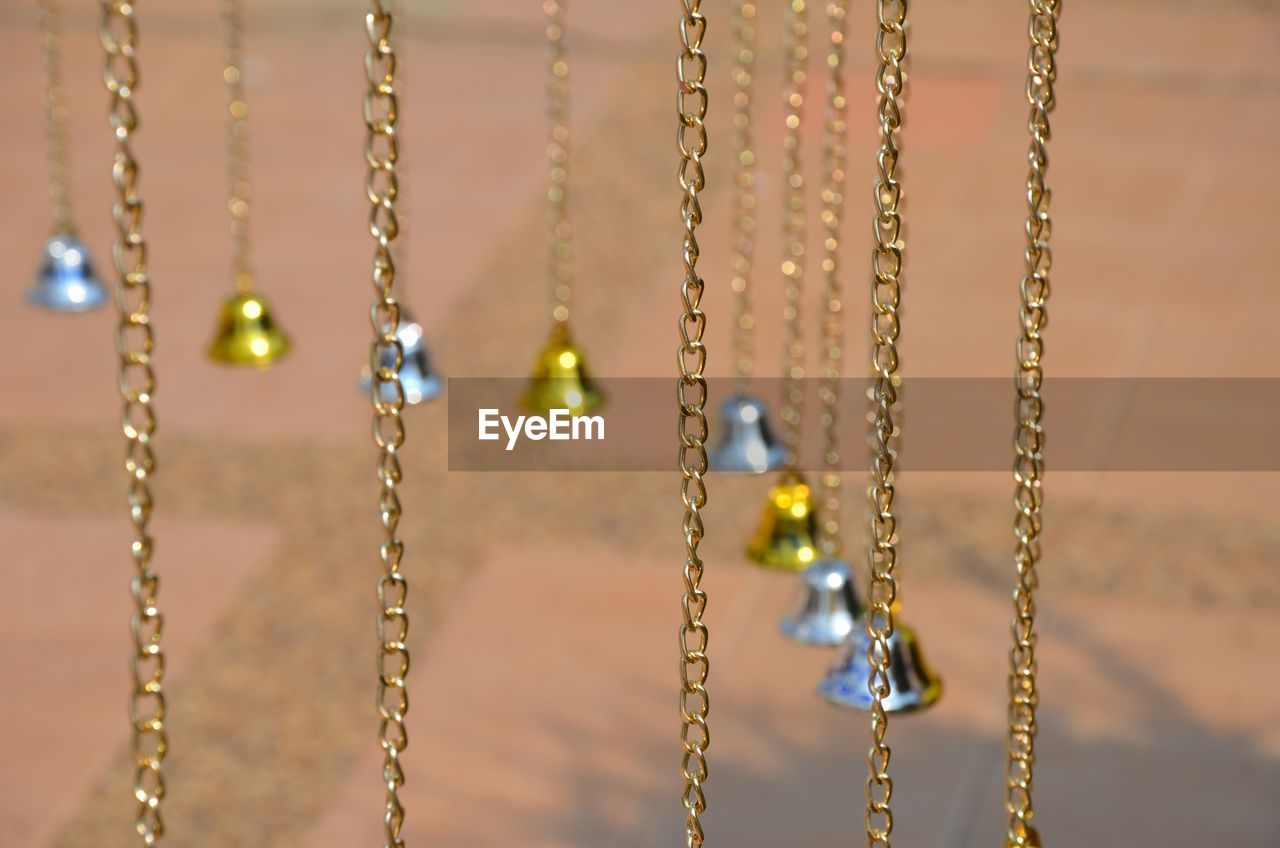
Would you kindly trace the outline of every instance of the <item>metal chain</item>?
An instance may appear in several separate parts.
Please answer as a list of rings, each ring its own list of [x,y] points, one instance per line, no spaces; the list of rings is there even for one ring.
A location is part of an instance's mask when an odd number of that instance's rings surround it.
[[[129,479],[128,502],[134,534],[130,549],[136,570],[130,585],[135,608],[130,619],[133,648],[130,663],[134,686],[129,700],[134,768],[135,828],[144,846],[155,846],[164,835],[160,805],[166,790],[162,766],[167,753],[166,708],[163,686],[165,660],[161,645],[163,617],[158,605],[159,578],[151,566],[153,542],[149,529],[153,500],[149,484],[156,468],[151,445],[157,427],[152,407],[156,383],[152,365],[154,338],[151,316],[151,288],[147,265],[147,246],[141,231],[143,205],[138,192],[139,167],[131,143],[139,122],[134,100],[138,84],[136,3],[131,0],[101,0],[100,39],[105,49],[104,80],[110,96],[109,121],[116,143],[111,173],[117,196],[112,211],[116,232],[112,255],[117,276],[116,299],[118,315],[116,334],[120,391],[123,401],[122,430],[126,440],[125,469]]]
[[[45,106],[46,110],[46,133],[50,172],[50,196],[53,206],[54,234],[66,235],[74,232],[71,201],[71,181],[68,136],[68,108],[61,70],[61,46],[62,38],[60,0],[40,0],[41,21],[43,37]]]
[[[681,156],[678,179],[683,192],[680,210],[684,232],[682,252],[684,275],[681,285],[682,312],[679,323],[681,342],[678,352],[679,378],[678,385],[681,497],[685,509],[682,528],[686,553],[683,572],[682,622],[679,635],[681,687],[680,698],[683,791],[682,804],[685,810],[686,848],[699,848],[705,839],[700,818],[707,805],[702,786],[708,774],[705,752],[709,744],[707,679],[709,667],[707,653],[708,631],[702,620],[708,598],[700,583],[705,568],[697,550],[705,531],[701,511],[708,501],[704,476],[709,465],[705,446],[708,430],[705,408],[708,386],[704,375],[707,353],[703,339],[707,320],[700,305],[705,285],[696,268],[700,250],[694,231],[703,222],[699,196],[705,185],[703,158],[707,150],[706,118],[709,100],[705,84],[707,61],[702,45],[708,23],[700,10],[701,0],[683,0],[679,26],[681,49],[678,59],[678,145]]]
[[[751,119],[752,95],[756,61],[756,24],[757,10],[754,0],[735,0],[733,31],[736,61],[733,71],[736,87],[733,119],[734,131],[733,142],[737,166],[736,178],[737,202],[731,260],[732,273],[731,288],[735,296],[734,354],[739,394],[745,394],[748,388],[747,383],[753,371],[755,350],[754,322],[750,292],[754,260],[757,198],[756,193],[756,164],[753,146]]]
[[[402,508],[397,490],[402,478],[399,455],[405,436],[401,413],[406,402],[400,374],[404,358],[403,346],[397,336],[402,310],[393,293],[396,274],[393,246],[401,230],[397,214],[399,139],[399,101],[396,85],[396,55],[391,42],[393,14],[380,0],[371,0],[366,20],[368,43],[365,64],[368,86],[364,99],[364,117],[367,130],[365,152],[368,169],[365,192],[371,204],[369,230],[376,242],[372,278],[376,296],[369,312],[374,335],[370,350],[371,392],[374,440],[380,452],[377,474],[380,485],[378,508],[384,536],[379,552],[382,568],[377,584],[379,611],[377,620],[379,741],[384,754],[383,779],[386,789],[384,820],[385,848],[403,848],[401,834],[405,811],[398,794],[405,780],[400,758],[408,743],[404,719],[409,708],[406,682],[410,659],[406,643],[409,622],[405,608],[408,587],[401,569],[403,545],[397,534]]]
[[[821,479],[824,492],[819,543],[825,557],[838,557],[842,548],[840,524],[841,490],[838,417],[844,352],[843,292],[840,277],[840,243],[845,204],[845,187],[847,167],[847,100],[845,94],[844,44],[847,34],[847,0],[829,0],[827,11],[830,27],[830,42],[827,60],[829,70],[824,133],[824,181],[821,198],[821,218],[825,235],[822,267],[824,274],[823,302],[824,364],[821,394],[822,409],[820,417],[823,433],[824,471]]]
[[[223,75],[226,86],[228,106],[227,142],[229,194],[228,207],[231,217],[232,271],[237,291],[245,295],[252,291],[253,283],[249,231],[249,221],[252,193],[248,146],[247,104],[245,98],[242,77],[243,58],[242,41],[244,23],[242,0],[224,0],[225,52],[225,67]]]
[[[864,824],[868,847],[889,846],[893,823],[890,805],[893,784],[888,772],[891,751],[886,743],[887,717],[883,702],[890,693],[889,640],[894,631],[894,606],[898,589],[894,571],[897,562],[893,442],[897,434],[892,411],[898,397],[894,379],[900,361],[896,345],[899,334],[900,277],[903,267],[902,220],[898,206],[903,191],[897,176],[899,152],[896,139],[902,120],[900,98],[904,87],[903,63],[907,54],[907,0],[878,0],[878,26],[876,40],[879,137],[873,223],[875,246],[872,254],[871,321],[873,383],[875,414],[871,432],[873,447],[870,531],[868,608],[865,616],[868,640],[867,657],[871,671],[867,687],[871,696],[871,747],[869,751]]]
[[[564,13],[566,0],[546,0],[543,5],[547,20],[549,82],[547,87],[549,131],[547,151],[550,164],[548,189],[550,242],[549,270],[553,285],[553,318],[562,325],[569,321],[573,282],[572,232],[567,211],[568,148],[569,138],[568,67],[564,44]]]
[[[800,315],[805,265],[806,219],[806,196],[802,165],[801,128],[808,73],[808,10],[806,0],[790,0],[787,9],[787,77],[784,92],[785,119],[783,172],[784,180],[784,230],[786,241],[786,252],[781,268],[784,280],[784,369],[788,381],[780,414],[783,424],[783,440],[788,452],[788,466],[796,465],[804,401],[805,353]]]
[[[1043,343],[1041,333],[1047,321],[1046,305],[1050,289],[1050,192],[1044,179],[1048,167],[1047,146],[1050,136],[1049,116],[1054,107],[1060,0],[1030,0],[1028,73],[1025,93],[1030,104],[1027,197],[1025,273],[1021,280],[1020,336],[1017,343],[1015,459],[1015,561],[1017,583],[1013,598],[1012,646],[1010,661],[1006,774],[1007,846],[1039,846],[1029,823],[1033,816],[1032,785],[1038,696],[1034,591],[1039,582],[1035,569],[1040,557],[1043,457],[1042,400],[1041,396]]]

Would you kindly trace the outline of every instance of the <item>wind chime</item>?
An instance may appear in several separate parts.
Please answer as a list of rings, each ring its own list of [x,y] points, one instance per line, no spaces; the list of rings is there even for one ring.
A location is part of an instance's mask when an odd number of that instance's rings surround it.
[[[229,195],[228,207],[231,218],[231,266],[235,292],[222,306],[215,335],[207,351],[210,358],[218,363],[264,368],[287,354],[290,348],[289,338],[275,324],[265,299],[256,293],[250,253],[249,220],[252,198],[252,189],[248,150],[247,108],[242,78],[242,39],[244,24],[241,0],[224,0],[225,62],[224,77],[228,100],[227,132]]]
[[[846,706],[865,706],[872,714],[864,825],[868,846],[889,846],[893,827],[887,714],[931,704],[941,689],[921,659],[915,634],[898,622],[897,539],[894,505],[895,408],[903,244],[898,145],[907,53],[906,0],[878,0],[877,71],[879,133],[872,264],[873,460],[865,611],[849,589],[847,611],[861,610],[865,630],[850,630],[844,657],[824,682],[823,693]],[[158,845],[163,836],[164,762],[168,753],[159,579],[152,563],[154,392],[152,298],[134,139],[138,124],[135,96],[140,83],[135,2],[103,0],[100,38],[106,53],[103,78],[110,97],[109,121],[116,144],[112,163],[117,360],[134,565],[130,705],[136,830],[144,846]],[[403,848],[402,755],[407,746],[407,583],[402,570],[401,507],[405,347],[400,334],[403,315],[396,295],[400,142],[396,55],[391,40],[393,15],[381,0],[369,0],[364,108],[369,230],[373,240],[370,370],[380,525],[377,637],[379,742],[383,757],[385,847]],[[1031,0],[1027,96],[1030,105],[1026,235],[1016,370],[1014,642],[1010,657],[1006,774],[1007,848],[1040,848],[1031,795],[1038,700],[1034,593],[1040,550],[1043,462],[1042,354],[1051,261],[1047,146],[1053,107],[1060,0]],[[709,734],[707,598],[699,549],[705,530],[707,454],[705,313],[700,304],[706,286],[697,269],[707,143],[706,26],[700,0],[682,0],[677,68],[683,269],[677,390],[684,547],[679,710],[686,848],[702,847]],[[851,570],[841,554],[838,412],[843,356],[843,297],[839,275],[848,143],[843,71],[848,0],[835,0],[828,7],[831,24],[822,217],[824,229],[823,510],[819,559],[805,574],[831,563],[847,584]],[[828,687],[833,679],[859,680],[866,693],[851,699]]]
[[[785,105],[784,154],[784,229],[787,248],[781,266],[785,289],[784,318],[785,325],[784,346],[785,393],[781,411],[785,460],[780,478],[768,492],[762,517],[746,549],[747,558],[766,568],[801,572],[816,558],[816,516],[811,489],[797,467],[805,394],[805,352],[800,317],[805,267],[806,197],[802,165],[801,128],[808,73],[808,10],[806,0],[791,0],[787,6],[787,81],[784,89]]]
[[[565,0],[545,0],[543,7],[546,18],[549,78],[547,88],[547,112],[550,129],[547,150],[550,165],[548,194],[549,272],[552,290],[552,331],[549,340],[537,356],[532,375],[522,399],[523,405],[532,411],[546,413],[556,409],[568,410],[570,414],[579,415],[599,407],[604,398],[590,377],[584,353],[574,342],[569,323],[574,281],[572,231],[568,216],[567,193],[569,158],[569,135],[568,66],[564,44]]]
[[[926,661],[915,630],[893,619],[902,607],[893,571],[897,558],[897,527],[893,510],[895,449],[892,442],[900,435],[893,415],[898,403],[897,386],[900,286],[904,244],[899,204],[903,189],[897,175],[898,147],[906,50],[905,3],[881,0],[877,43],[880,141],[873,222],[876,241],[872,254],[871,313],[874,417],[870,539],[867,562],[871,583],[857,626],[849,631],[838,659],[817,687],[820,695],[837,706],[871,711],[874,727],[883,727],[885,713],[916,711],[933,705],[942,695],[942,683]],[[838,268],[839,234],[836,228],[842,216],[842,185],[847,133],[842,73],[845,5],[835,4],[838,20],[832,39],[827,156],[827,184],[824,194],[828,275],[827,320],[834,327],[840,310],[839,285],[833,270]],[[802,610],[819,610],[818,621],[833,618],[843,626],[848,616],[834,590],[852,571],[846,567],[820,573],[827,581],[807,580]],[[831,410],[823,421],[834,419],[833,375],[839,372],[839,344],[828,331],[828,361],[832,364],[825,392]],[[827,469],[824,479],[838,486],[836,429],[826,426]],[[838,532],[838,488],[829,490],[825,527]],[[881,745],[882,731],[874,743]]]
[[[824,229],[823,341],[824,363],[821,393],[824,470],[821,479],[823,496],[819,542],[820,557],[802,572],[799,598],[793,610],[779,624],[784,635],[800,644],[843,647],[839,660],[819,685],[819,693],[835,705],[864,710],[872,707],[866,686],[870,671],[865,661],[867,645],[861,628],[866,610],[855,588],[854,568],[842,557],[840,463],[838,413],[843,365],[844,333],[840,254],[844,215],[847,160],[847,103],[844,80],[847,1],[829,3],[830,41],[827,63],[829,70],[823,144],[824,157],[821,217]],[[883,708],[889,711],[908,711],[932,705],[941,695],[941,682],[926,663],[914,632],[900,625],[890,640],[895,678]]]
[[[79,238],[72,218],[70,161],[68,137],[68,106],[61,73],[61,48],[62,36],[59,0],[41,0],[40,4],[44,65],[44,91],[47,145],[50,174],[50,195],[53,206],[53,226],[43,248],[41,260],[33,285],[27,293],[27,302],[57,312],[84,312],[99,308],[108,301],[107,290],[97,277],[87,249]]]
[[[787,449],[776,441],[764,402],[750,392],[750,382],[754,368],[754,339],[755,323],[751,298],[751,287],[754,265],[757,198],[755,188],[757,167],[753,148],[751,121],[752,94],[756,62],[756,8],[754,0],[735,0],[734,37],[736,49],[733,146],[737,164],[736,183],[737,197],[733,245],[731,287],[735,295],[735,317],[733,336],[736,377],[734,394],[721,404],[719,428],[724,435],[718,438],[710,456],[711,469],[723,471],[761,473],[781,468],[787,460]]]
[[[840,279],[840,245],[844,208],[847,150],[846,101],[844,93],[844,51],[846,2],[833,2],[827,8],[831,26],[824,131],[824,151],[821,217],[824,230],[823,283],[823,378],[820,396],[824,467],[821,478],[823,497],[818,545],[820,556],[801,573],[801,594],[796,607],[779,624],[784,635],[800,644],[833,646],[842,644],[851,634],[863,611],[855,588],[853,570],[842,556],[838,421],[844,340],[842,286]]]

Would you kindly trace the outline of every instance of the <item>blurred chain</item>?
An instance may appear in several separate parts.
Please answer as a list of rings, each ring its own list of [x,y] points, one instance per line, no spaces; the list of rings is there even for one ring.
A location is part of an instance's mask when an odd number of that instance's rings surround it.
[[[754,259],[757,197],[756,192],[756,165],[751,127],[752,95],[756,62],[756,27],[757,9],[754,0],[735,0],[733,30],[736,61],[733,74],[737,88],[734,96],[733,143],[737,166],[736,178],[737,202],[731,260],[732,273],[731,286],[735,296],[734,355],[739,394],[745,394],[748,389],[747,383],[753,370],[755,353],[754,322],[750,292]]]
[[[40,0],[44,70],[47,146],[50,171],[50,196],[53,205],[54,233],[61,235],[71,234],[74,230],[72,218],[68,129],[68,108],[61,70],[61,48],[62,36],[60,0]]]
[[[685,784],[681,802],[685,810],[686,848],[699,848],[705,839],[700,818],[707,805],[702,786],[707,776],[705,751],[709,744],[707,679],[708,675],[708,631],[702,620],[708,598],[700,583],[705,568],[697,550],[705,531],[701,511],[708,500],[704,477],[708,467],[706,444],[708,428],[705,410],[708,388],[704,374],[707,354],[703,338],[707,319],[700,305],[705,285],[696,268],[700,250],[694,231],[703,222],[699,194],[706,187],[703,159],[707,149],[706,117],[709,105],[706,84],[707,59],[701,47],[708,23],[700,10],[701,0],[683,0],[679,26],[681,45],[678,61],[678,146],[682,157],[677,175],[682,189],[681,216],[684,231],[682,251],[684,274],[681,286],[682,312],[680,317],[679,380],[678,385],[681,497],[685,510],[682,528],[686,552],[683,575],[685,589],[682,599],[683,621],[679,632],[681,688],[679,700],[682,750],[681,769]]]
[[[242,0],[224,0],[225,54],[225,67],[223,75],[226,86],[228,105],[227,145],[229,193],[228,208],[231,215],[232,271],[237,291],[245,295],[252,291],[253,285],[249,230],[249,219],[252,197],[252,190],[248,146],[247,104],[245,99],[242,77],[243,60],[242,45],[244,21]]]
[[[903,64],[907,54],[907,0],[878,0],[878,26],[876,39],[879,139],[873,227],[876,243],[872,256],[872,356],[875,415],[872,430],[871,543],[867,554],[870,579],[866,625],[868,638],[867,657],[871,671],[868,683],[872,717],[864,825],[869,848],[889,845],[894,822],[890,806],[893,784],[888,772],[891,751],[885,741],[888,720],[883,701],[890,693],[890,658],[888,641],[894,632],[894,605],[898,589],[894,571],[897,562],[894,473],[896,429],[892,411],[898,395],[894,378],[900,362],[896,345],[899,334],[900,277],[903,267],[902,218],[898,208],[903,190],[897,176],[899,153],[897,138],[902,119],[900,100],[904,86]]]
[[[569,320],[574,277],[573,272],[572,232],[567,209],[568,150],[569,136],[568,66],[564,45],[564,26],[565,0],[544,0],[543,9],[547,17],[546,31],[548,46],[549,78],[547,90],[548,116],[550,131],[547,150],[550,165],[548,197],[549,205],[550,244],[549,269],[553,284],[553,318],[562,325]]]
[[[824,180],[821,197],[821,219],[824,230],[824,252],[822,267],[824,275],[823,308],[824,362],[820,420],[823,433],[824,471],[822,477],[824,501],[820,511],[820,547],[825,557],[838,557],[842,548],[840,524],[841,490],[838,417],[844,353],[843,289],[840,279],[840,244],[845,205],[845,187],[847,167],[847,101],[845,93],[845,48],[848,0],[829,0],[826,10],[830,29],[830,43],[827,58],[828,76],[823,146]]]
[[[151,444],[157,426],[152,407],[155,384],[152,362],[154,338],[151,316],[151,289],[147,266],[147,246],[141,230],[143,206],[138,190],[139,169],[131,143],[139,123],[134,98],[138,84],[136,4],[125,0],[102,0],[100,39],[105,49],[104,80],[110,96],[109,121],[116,143],[111,173],[117,196],[112,211],[116,232],[112,255],[117,276],[116,299],[118,315],[116,344],[119,366],[119,387],[123,401],[122,430],[126,440],[125,467],[129,480],[128,501],[134,536],[130,548],[136,571],[130,585],[135,609],[131,615],[133,689],[130,697],[131,748],[134,764],[135,828],[144,846],[155,846],[165,834],[160,807],[166,789],[162,767],[168,749],[164,687],[165,659],[161,645],[163,617],[158,606],[159,577],[151,568],[153,541],[149,531],[153,500],[149,484],[156,468]]]
[[[1039,847],[1039,839],[1029,823],[1033,816],[1032,787],[1038,697],[1034,592],[1039,582],[1035,569],[1040,557],[1043,457],[1043,405],[1041,396],[1043,343],[1041,333],[1047,321],[1046,305],[1050,290],[1050,192],[1044,180],[1048,165],[1047,146],[1051,134],[1049,116],[1055,105],[1056,56],[1061,0],[1030,0],[1028,72],[1026,94],[1031,110],[1028,124],[1030,137],[1025,260],[1026,272],[1021,281],[1021,333],[1017,344],[1015,459],[1015,561],[1017,583],[1013,598],[1012,646],[1010,660],[1006,785],[1006,808],[1009,818],[1005,844],[1011,848]]]
[[[402,510],[397,490],[402,478],[399,453],[406,438],[401,415],[406,400],[400,378],[404,357],[403,346],[397,336],[402,310],[393,293],[397,270],[392,248],[401,230],[397,214],[399,144],[396,57],[391,41],[394,13],[379,0],[371,0],[366,19],[368,42],[365,64],[368,87],[363,101],[366,130],[365,156],[368,167],[366,193],[371,205],[369,230],[376,242],[372,278],[376,297],[369,313],[374,335],[370,350],[371,392],[374,440],[380,452],[377,474],[381,486],[377,505],[385,538],[379,548],[382,571],[376,584],[380,609],[377,617],[379,741],[384,754],[383,781],[386,788],[384,819],[385,848],[403,848],[401,833],[405,812],[398,793],[405,780],[400,758],[408,743],[405,720],[409,705],[406,684],[410,658],[406,643],[409,622],[405,608],[408,585],[400,569],[404,546],[397,533]]]
[[[790,0],[787,6],[787,30],[786,34],[787,74],[784,90],[785,119],[783,172],[784,180],[784,226],[786,253],[781,266],[785,284],[784,299],[784,363],[787,385],[780,414],[783,424],[783,438],[788,454],[788,466],[796,465],[804,401],[805,352],[800,317],[805,265],[806,219],[806,198],[802,164],[802,144],[801,129],[808,71],[808,10],[806,0]]]

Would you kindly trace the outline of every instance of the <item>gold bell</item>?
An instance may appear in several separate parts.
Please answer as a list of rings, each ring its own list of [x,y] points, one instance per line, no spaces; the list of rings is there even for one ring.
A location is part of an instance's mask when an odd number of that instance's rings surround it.
[[[223,304],[217,331],[207,351],[209,357],[216,362],[234,365],[246,365],[261,368],[266,367],[285,355],[290,349],[289,338],[273,323],[266,301],[254,293],[238,293]]]
[[[595,387],[588,373],[584,354],[573,342],[567,325],[558,321],[550,339],[535,361],[533,373],[522,399],[522,404],[531,411],[545,414],[553,410],[566,410],[572,415],[581,415],[598,407],[603,401],[602,395]]]
[[[804,571],[817,557],[817,531],[816,512],[810,487],[798,472],[788,470],[769,491],[761,518],[754,535],[748,544],[746,554],[749,559],[766,568],[788,571]]]

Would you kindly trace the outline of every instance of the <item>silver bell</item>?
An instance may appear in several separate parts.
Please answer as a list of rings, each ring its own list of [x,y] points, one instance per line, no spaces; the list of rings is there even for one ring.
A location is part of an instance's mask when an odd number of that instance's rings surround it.
[[[845,642],[854,629],[860,625],[863,608],[855,587],[852,567],[839,558],[825,557],[817,560],[801,573],[801,592],[794,609],[778,624],[782,632],[788,638],[801,644],[819,646],[837,646]]]
[[[907,625],[895,623],[894,634],[888,638],[889,656],[889,695],[881,701],[887,712],[911,712],[929,707],[939,699],[942,693],[942,682],[925,660],[916,632]],[[819,694],[833,705],[863,711],[870,710],[873,701],[869,690],[870,668],[867,658],[868,635],[860,625],[846,642],[837,661],[817,687]]]
[[[406,404],[414,405],[430,400],[439,395],[442,388],[442,380],[434,370],[425,344],[423,328],[411,318],[407,310],[401,308],[401,318],[396,335],[403,347],[404,354],[400,377]],[[362,369],[360,388],[366,395],[370,393],[372,377],[367,364]],[[383,386],[384,400],[390,400],[393,390],[389,384]],[[391,355],[386,355],[382,364],[389,368],[393,363]]]
[[[27,292],[27,302],[57,312],[84,312],[99,308],[107,302],[109,293],[97,277],[85,246],[72,234],[57,234],[46,240],[40,266],[33,285]]]
[[[737,393],[721,405],[718,432],[723,434],[713,448],[709,460],[710,468],[721,471],[762,473],[780,468],[786,463],[787,453],[785,447],[776,441],[768,421],[767,411],[763,402],[753,396]]]

